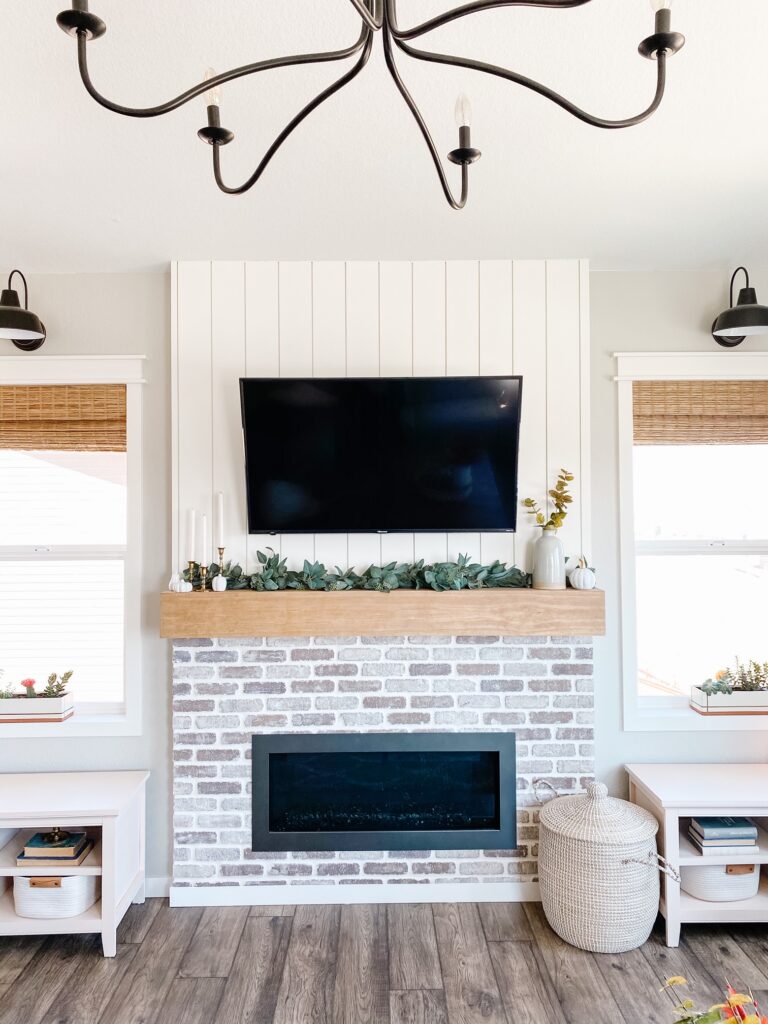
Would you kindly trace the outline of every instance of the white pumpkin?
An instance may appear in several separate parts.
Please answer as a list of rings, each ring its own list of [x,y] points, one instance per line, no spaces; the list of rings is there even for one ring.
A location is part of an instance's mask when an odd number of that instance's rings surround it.
[[[181,580],[179,586],[178,593],[188,593],[193,591],[193,587],[192,583],[187,581]]]
[[[213,579],[211,583],[212,589],[215,592],[222,592],[226,591],[227,587],[227,582],[226,578],[220,575],[216,575]]]
[[[587,561],[583,557],[579,559],[578,566],[571,571],[569,578],[572,588],[580,590],[590,590],[595,588],[596,584],[596,576],[595,571],[587,566]]]

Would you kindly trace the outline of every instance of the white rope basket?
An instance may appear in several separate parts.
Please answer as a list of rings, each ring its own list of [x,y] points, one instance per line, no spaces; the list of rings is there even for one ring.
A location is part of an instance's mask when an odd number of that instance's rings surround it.
[[[622,800],[608,797],[605,784],[590,784],[586,795],[557,798],[544,805],[540,813],[539,875],[543,909],[550,926],[565,941],[582,949],[603,953],[620,953],[639,947],[647,941],[656,918],[659,904],[659,871],[676,874],[658,854],[656,845],[657,821],[648,811]]]
[[[14,896],[15,912],[19,917],[50,919],[75,917],[83,913],[96,902],[99,896],[100,879],[92,875],[80,875],[76,876],[65,876],[50,880],[57,882],[55,886],[47,887],[39,886],[48,879],[36,879],[24,876],[15,876],[14,881]]]

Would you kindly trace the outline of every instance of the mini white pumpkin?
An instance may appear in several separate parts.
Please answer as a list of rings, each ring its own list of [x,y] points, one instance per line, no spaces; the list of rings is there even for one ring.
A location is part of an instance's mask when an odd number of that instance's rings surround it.
[[[178,573],[174,573],[171,577],[168,584],[168,590],[171,592],[180,592],[180,585],[182,581],[180,576]]]
[[[586,559],[582,556],[578,562],[578,567],[574,568],[569,576],[571,585],[574,589],[585,590],[590,590],[595,588],[596,584],[596,576],[595,571],[587,566]]]
[[[211,583],[212,589],[215,592],[222,592],[226,591],[227,587],[227,582],[226,578],[220,575],[216,575],[213,579]]]
[[[187,581],[181,580],[178,592],[181,593],[188,593],[193,591],[193,587],[192,583]]]

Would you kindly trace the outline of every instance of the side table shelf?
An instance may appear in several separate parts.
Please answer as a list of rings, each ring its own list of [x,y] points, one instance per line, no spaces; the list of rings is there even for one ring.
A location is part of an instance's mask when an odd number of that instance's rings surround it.
[[[629,778],[630,800],[650,811],[659,821],[659,848],[673,868],[735,864],[757,864],[761,871],[760,887],[756,896],[745,900],[717,902],[697,899],[681,889],[680,883],[665,876],[660,910],[665,919],[667,945],[673,947],[679,945],[681,926],[687,923],[768,923],[768,764],[647,765],[631,764],[625,766]],[[758,827],[758,848],[741,854],[702,856],[687,837],[688,825],[692,816],[745,816],[753,819]]]
[[[117,927],[131,902],[143,902],[145,873],[145,790],[148,772],[127,772],[0,775],[0,936],[91,933],[101,933],[104,956],[115,957]],[[83,913],[73,918],[26,918],[16,915],[13,894],[14,876],[54,876],[58,875],[101,875],[101,898]],[[54,824],[66,829],[85,831],[94,837],[95,847],[79,867],[17,867],[16,858],[20,849],[35,831],[48,831]]]

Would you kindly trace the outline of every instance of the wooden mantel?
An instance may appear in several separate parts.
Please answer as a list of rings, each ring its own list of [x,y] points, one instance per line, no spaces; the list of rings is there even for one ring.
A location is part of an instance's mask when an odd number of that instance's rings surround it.
[[[439,593],[427,590],[384,593],[364,591],[342,592],[301,592],[257,593],[246,591],[183,594],[165,593],[161,595],[161,636],[167,638],[331,636],[353,635],[358,636],[421,635],[593,636],[605,634],[605,604],[603,591],[542,591],[523,589],[493,589]]]

